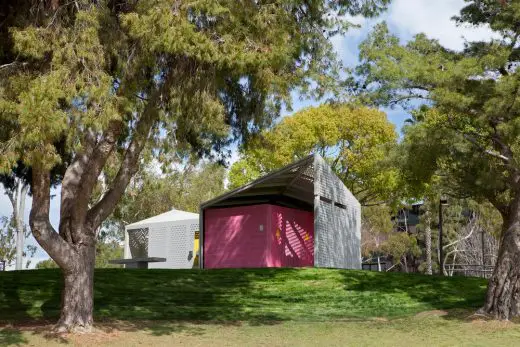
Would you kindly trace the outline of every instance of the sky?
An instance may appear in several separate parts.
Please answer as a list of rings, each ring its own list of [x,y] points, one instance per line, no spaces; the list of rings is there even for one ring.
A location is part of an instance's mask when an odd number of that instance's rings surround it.
[[[404,42],[410,40],[415,34],[424,33],[431,38],[437,39],[443,46],[455,50],[462,49],[465,41],[486,40],[493,36],[489,28],[457,27],[451,19],[464,5],[464,0],[393,0],[388,10],[379,17],[374,19],[366,19],[358,17],[352,18],[352,22],[359,24],[361,28],[351,30],[342,36],[337,36],[332,38],[333,45],[345,66],[355,66],[358,61],[358,46],[367,36],[375,24],[386,21],[392,33],[396,35]],[[387,113],[389,121],[393,123],[399,132],[407,115],[403,110],[397,108],[392,110],[388,109],[383,110]],[[52,194],[50,218],[53,225],[57,229],[59,218],[59,191],[55,190]],[[0,216],[8,216],[13,212],[8,198],[0,187]],[[319,102],[311,100],[300,101],[297,94],[294,94],[293,113],[307,106],[317,105]],[[40,260],[48,259],[47,255],[40,247],[31,262],[33,267]],[[31,203],[30,196],[28,197],[25,217],[27,222]],[[31,235],[26,242],[30,244],[37,244]],[[237,160],[236,150],[231,160]],[[289,112],[285,111],[283,116],[287,116]]]

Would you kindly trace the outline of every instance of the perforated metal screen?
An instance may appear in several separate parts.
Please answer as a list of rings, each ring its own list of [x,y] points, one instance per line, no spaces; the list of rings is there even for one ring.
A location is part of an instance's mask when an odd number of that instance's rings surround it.
[[[148,236],[149,232],[148,228],[142,228],[138,229],[133,229],[127,230],[128,234],[128,238],[130,253],[131,258],[146,258],[148,255]]]
[[[315,267],[322,267],[361,269],[361,206],[357,200],[321,157],[316,155],[314,163],[315,174],[314,179],[315,201],[314,205],[315,217]]]
[[[150,247],[149,252],[149,256],[166,258],[166,262],[156,263],[150,263],[149,268],[192,268],[195,256],[193,251],[194,247],[195,231],[198,231],[198,221],[188,220],[186,221],[168,222],[155,224],[150,226],[151,231],[149,241]]]

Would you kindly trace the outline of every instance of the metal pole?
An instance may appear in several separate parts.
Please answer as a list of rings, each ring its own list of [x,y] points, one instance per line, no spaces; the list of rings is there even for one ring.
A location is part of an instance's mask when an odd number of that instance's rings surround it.
[[[439,258],[440,276],[444,275],[443,268],[444,264],[443,253],[443,224],[443,214],[442,209],[443,207],[442,200],[439,200]]]

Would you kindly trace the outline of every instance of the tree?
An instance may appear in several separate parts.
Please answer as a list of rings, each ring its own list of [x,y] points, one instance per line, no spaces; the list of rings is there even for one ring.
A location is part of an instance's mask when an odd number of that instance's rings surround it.
[[[13,264],[13,261],[18,261],[18,248],[19,244],[17,239],[18,231],[16,221],[13,217],[9,218],[4,216],[0,218],[0,260],[6,261],[6,265],[9,266]],[[22,253],[19,257],[23,260],[23,257],[31,258],[37,250],[36,246],[32,245],[26,245],[22,249]],[[24,239],[28,234],[28,230],[24,227],[22,230]],[[28,259],[24,267],[28,268],[32,260]],[[21,270],[23,267],[23,261],[20,268],[15,267],[16,270]]]
[[[18,160],[32,169],[31,191],[33,197],[29,223],[34,237],[64,272],[64,284],[61,315],[56,330],[89,330],[93,321],[93,274],[96,238],[102,222],[111,214],[133,176],[144,153],[161,158],[161,163],[184,157],[192,151],[200,155],[221,156],[224,146],[231,141],[241,141],[268,125],[277,117],[283,104],[289,101],[291,91],[298,87],[307,94],[321,95],[331,87],[339,68],[328,37],[346,29],[344,14],[372,15],[385,6],[389,0],[316,1],[303,3],[285,0],[262,2],[144,0],[13,1],[0,4],[0,169],[7,173]],[[49,221],[51,170],[60,163],[65,169],[61,183],[59,231],[55,231]]]
[[[224,192],[225,167],[217,164],[203,163],[199,166],[195,165],[188,165],[165,175],[161,172],[155,172],[149,168],[145,168],[136,175],[127,189],[127,193],[119,203],[109,220],[129,224],[167,211],[173,208],[193,212],[198,212],[200,204]]]
[[[401,104],[412,109],[419,99],[428,103],[420,111],[424,120],[409,128],[403,142],[413,159],[414,178],[426,183],[436,174],[449,194],[460,197],[470,196],[478,201],[485,198],[501,213],[504,222],[501,237],[500,249],[494,272],[489,282],[486,302],[480,311],[505,320],[520,315],[520,244],[518,240],[520,236],[520,138],[518,92],[520,88],[520,72],[518,68],[520,28],[517,24],[520,19],[520,3],[508,1],[490,1],[469,1],[456,20],[461,24],[479,25],[487,23],[499,38],[486,42],[468,42],[462,52],[450,51],[421,33],[405,45],[401,45],[397,37],[390,34],[386,25],[379,25],[361,46],[362,64],[358,67],[359,96],[367,102],[382,105]]]
[[[166,175],[150,167],[143,168],[135,175],[121,200],[117,205],[113,213],[106,221],[102,232],[112,231],[111,238],[117,240],[122,240],[125,225],[174,209],[197,212],[201,203],[221,194],[224,190],[225,168],[217,164],[201,163],[197,165],[189,164]]]
[[[104,237],[99,237],[96,244],[96,257],[95,268],[120,268],[121,265],[114,264],[110,264],[109,261],[115,259],[119,259],[123,257],[123,246],[117,240],[111,239],[107,239]],[[51,258],[38,262],[35,266],[36,269],[46,269],[59,268],[55,261]]]
[[[13,229],[13,224],[10,219],[6,217],[2,217],[0,220],[0,260],[6,261],[6,265],[10,265],[16,257],[16,231],[14,227]]]
[[[382,250],[386,253],[391,256],[394,261],[393,267],[397,265],[401,266],[405,272],[408,272],[407,256],[417,256],[420,254],[420,250],[417,245],[417,241],[414,235],[411,235],[406,232],[395,232],[389,234],[388,238],[382,246]]]
[[[23,178],[28,176],[25,168],[21,165],[19,165],[8,174],[0,175],[0,181],[11,204],[13,209],[12,218],[16,232],[15,238],[16,240],[16,259],[15,270],[21,270],[23,266],[23,260],[24,244],[26,233],[26,228],[24,220],[26,200],[29,190],[29,183]]]
[[[50,258],[45,260],[44,260],[37,263],[35,266],[36,269],[50,269],[59,268],[55,261]]]
[[[387,205],[377,205],[379,206],[366,207],[362,209],[361,242],[361,250],[364,262],[376,258],[378,266],[378,271],[382,271],[381,264],[381,257],[384,253],[384,245],[393,229],[393,225],[391,221],[391,212]]]
[[[230,169],[230,183],[233,188],[261,175],[313,153],[318,153],[326,159],[338,176],[364,206],[382,204],[392,199],[397,183],[396,170],[387,159],[390,149],[396,145],[397,137],[394,127],[387,119],[384,113],[375,109],[345,104],[325,104],[318,107],[311,107],[285,118],[273,128],[262,133],[258,139],[242,151],[242,158]]]

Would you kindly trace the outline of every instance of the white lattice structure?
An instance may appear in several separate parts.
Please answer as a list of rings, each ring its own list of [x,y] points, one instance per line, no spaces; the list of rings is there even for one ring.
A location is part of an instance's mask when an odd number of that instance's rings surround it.
[[[195,232],[199,230],[199,215],[197,214],[183,211],[174,210],[134,223],[130,224],[125,227],[125,240],[124,259],[141,258],[166,258],[166,262],[150,262],[147,268],[175,268],[179,269],[188,268],[192,268],[196,254],[194,254]]]

